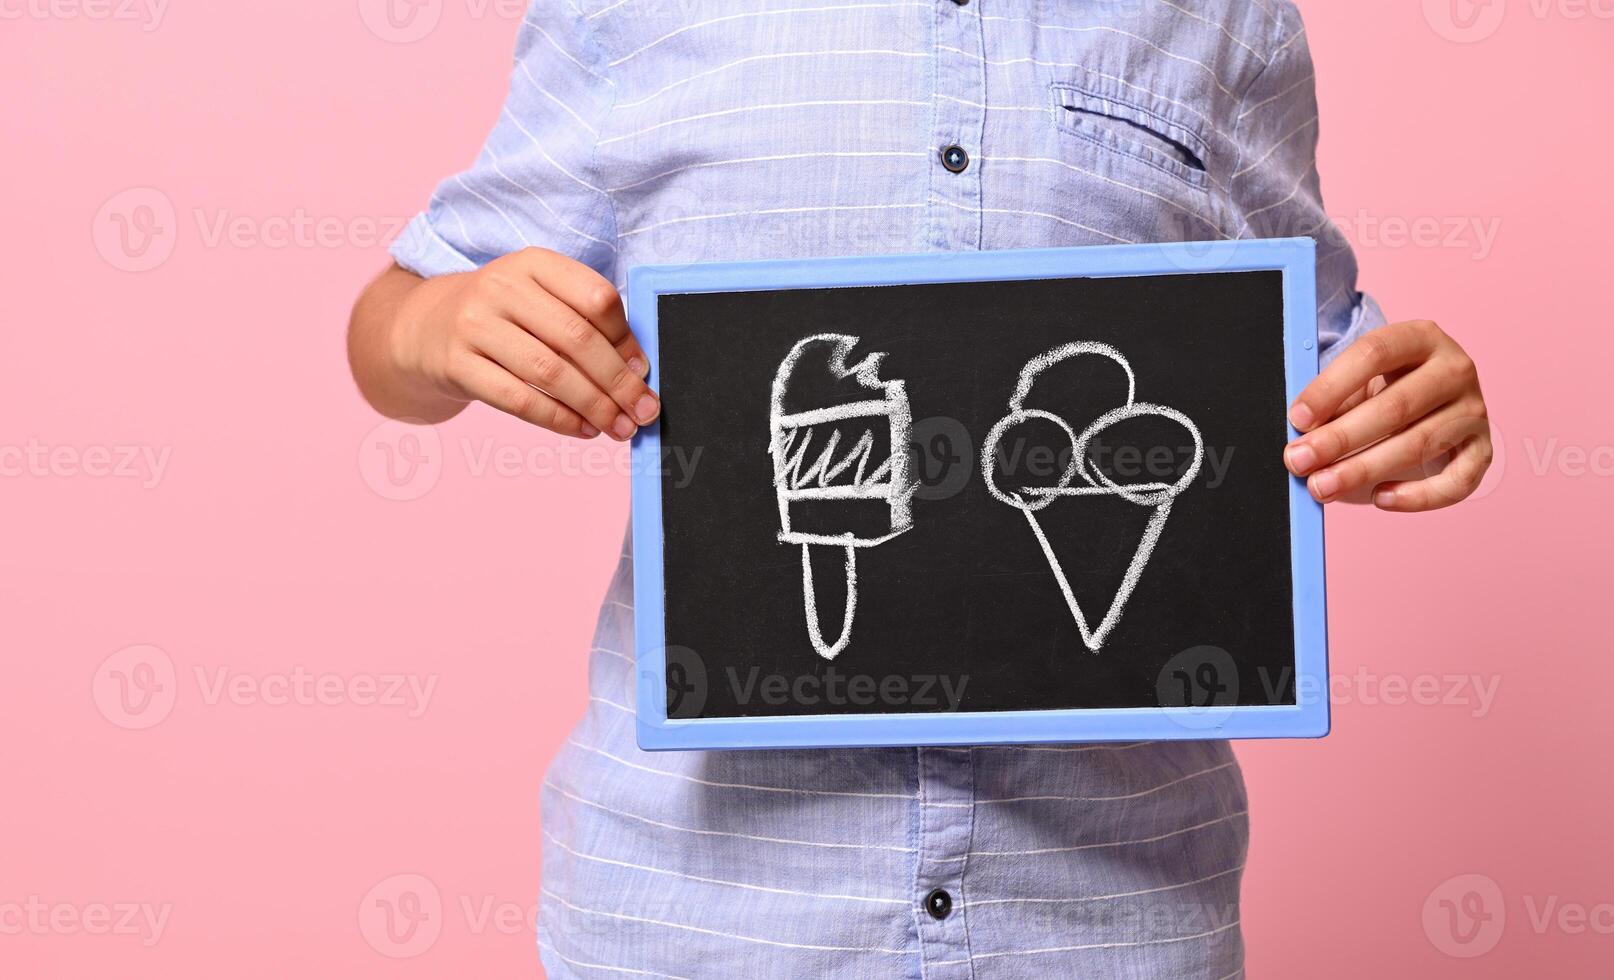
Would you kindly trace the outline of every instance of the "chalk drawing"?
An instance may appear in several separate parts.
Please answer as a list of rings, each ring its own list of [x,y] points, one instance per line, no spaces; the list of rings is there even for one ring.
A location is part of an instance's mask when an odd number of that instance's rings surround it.
[[[878,371],[884,353],[872,353],[849,367],[846,361],[860,338],[829,332],[807,337],[796,343],[780,364],[771,387],[769,448],[780,517],[780,542],[800,545],[804,604],[808,636],[815,650],[826,659],[834,659],[851,641],[857,598],[857,549],[874,547],[912,528],[911,502],[918,483],[910,475],[911,412],[903,380],[879,380]],[[813,549],[827,547],[844,549],[846,600],[838,635],[831,643],[823,635],[812,576]],[[797,371],[807,353],[820,354],[832,378],[868,396],[808,410],[787,411]],[[870,501],[886,511],[878,519],[879,533],[802,527],[802,505],[821,501]],[[870,425],[847,448],[843,448],[842,431],[862,418]],[[889,439],[886,458],[877,461],[876,427],[887,427]],[[819,364],[819,355],[806,363]],[[827,428],[828,436],[816,435]]]
[[[981,449],[981,467],[986,486],[993,497],[1022,511],[1058,583],[1085,645],[1096,654],[1118,621],[1157,544],[1175,500],[1195,479],[1203,463],[1203,440],[1197,427],[1188,417],[1170,407],[1135,401],[1136,380],[1128,361],[1114,346],[1096,342],[1069,343],[1029,360],[1023,367],[1009,402],[1009,412],[993,426]],[[1036,513],[1060,497],[1113,496],[1153,510],[1119,587],[1097,627],[1091,628]],[[1154,415],[1176,422],[1191,434],[1194,444],[1192,463],[1174,483],[1151,482],[1125,485],[1114,482],[1089,459],[1090,444],[1097,434],[1125,420]],[[1107,411],[1078,434],[1065,419],[1046,411],[1024,407],[1037,377],[1054,364],[1079,356],[1096,356],[1110,359],[1122,369],[1127,379],[1126,403]],[[1035,419],[1051,422],[1063,431],[1071,446],[1071,458],[1056,485],[1006,491],[997,484],[995,462],[1001,438],[1012,426]]]

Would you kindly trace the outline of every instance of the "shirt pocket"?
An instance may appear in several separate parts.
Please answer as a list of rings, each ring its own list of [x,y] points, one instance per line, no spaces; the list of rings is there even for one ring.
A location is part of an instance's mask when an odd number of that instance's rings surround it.
[[[1064,136],[1126,159],[1129,165],[1144,165],[1198,190],[1205,190],[1210,184],[1207,162],[1211,150],[1188,112],[1176,110],[1162,98],[1146,99],[1124,94],[1122,85],[1103,84],[1095,79],[1056,81],[1050,87],[1055,124]]]

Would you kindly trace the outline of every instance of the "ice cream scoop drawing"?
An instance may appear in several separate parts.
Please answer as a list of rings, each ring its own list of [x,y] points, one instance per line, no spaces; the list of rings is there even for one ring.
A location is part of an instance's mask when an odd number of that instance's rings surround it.
[[[1088,649],[1097,653],[1116,624],[1158,541],[1176,497],[1192,484],[1203,463],[1203,440],[1195,424],[1181,412],[1165,406],[1135,401],[1135,378],[1127,360],[1116,348],[1097,342],[1069,343],[1036,357],[1025,364],[1009,401],[1009,412],[994,425],[982,447],[981,466],[987,489],[996,499],[1022,511],[1041,548]],[[1091,627],[1036,513],[1062,497],[1113,496],[1153,510],[1119,587],[1097,627]],[[1169,419],[1187,430],[1193,441],[1192,462],[1174,483],[1116,484],[1088,458],[1093,438],[1116,424],[1146,415]],[[1101,415],[1078,434],[1067,421],[1054,413],[1025,406],[1039,375],[1055,364],[1081,356],[1104,357],[1116,363],[1126,375],[1126,402]],[[999,445],[1005,433],[1016,425],[1036,419],[1053,423],[1063,431],[1070,444],[1070,460],[1054,487],[1000,488],[995,471]]]
[[[813,647],[824,659],[834,659],[850,642],[857,601],[857,550],[875,547],[911,529],[911,501],[917,486],[910,474],[909,445],[912,419],[904,382],[878,379],[883,353],[871,353],[850,366],[847,361],[860,338],[827,332],[799,340],[780,363],[772,385],[769,446],[780,521],[779,541],[800,546],[806,626]],[[815,549],[843,551],[846,587],[845,606],[837,637],[826,641],[815,596],[812,563]]]

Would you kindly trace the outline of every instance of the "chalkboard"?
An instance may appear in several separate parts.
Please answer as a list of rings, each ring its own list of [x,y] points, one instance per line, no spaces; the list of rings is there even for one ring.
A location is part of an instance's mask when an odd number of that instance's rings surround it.
[[[630,274],[629,315],[650,356],[664,414],[634,445],[639,741],[648,748],[1080,741],[1100,738],[1319,735],[1325,728],[1320,529],[1316,506],[1282,466],[1287,403],[1316,370],[1309,239],[636,269]]]

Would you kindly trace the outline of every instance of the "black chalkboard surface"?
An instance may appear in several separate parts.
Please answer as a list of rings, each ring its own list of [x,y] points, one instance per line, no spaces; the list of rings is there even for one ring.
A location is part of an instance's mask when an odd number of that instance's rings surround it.
[[[1221,268],[1211,271],[781,288],[663,291],[654,294],[655,377],[664,401],[653,474],[659,490],[657,518],[660,549],[652,575],[660,634],[641,638],[661,683],[660,725],[715,719],[1058,712],[1098,709],[1218,709],[1220,721],[1241,707],[1297,707],[1297,629],[1291,482],[1280,457],[1289,434],[1285,268]]]

